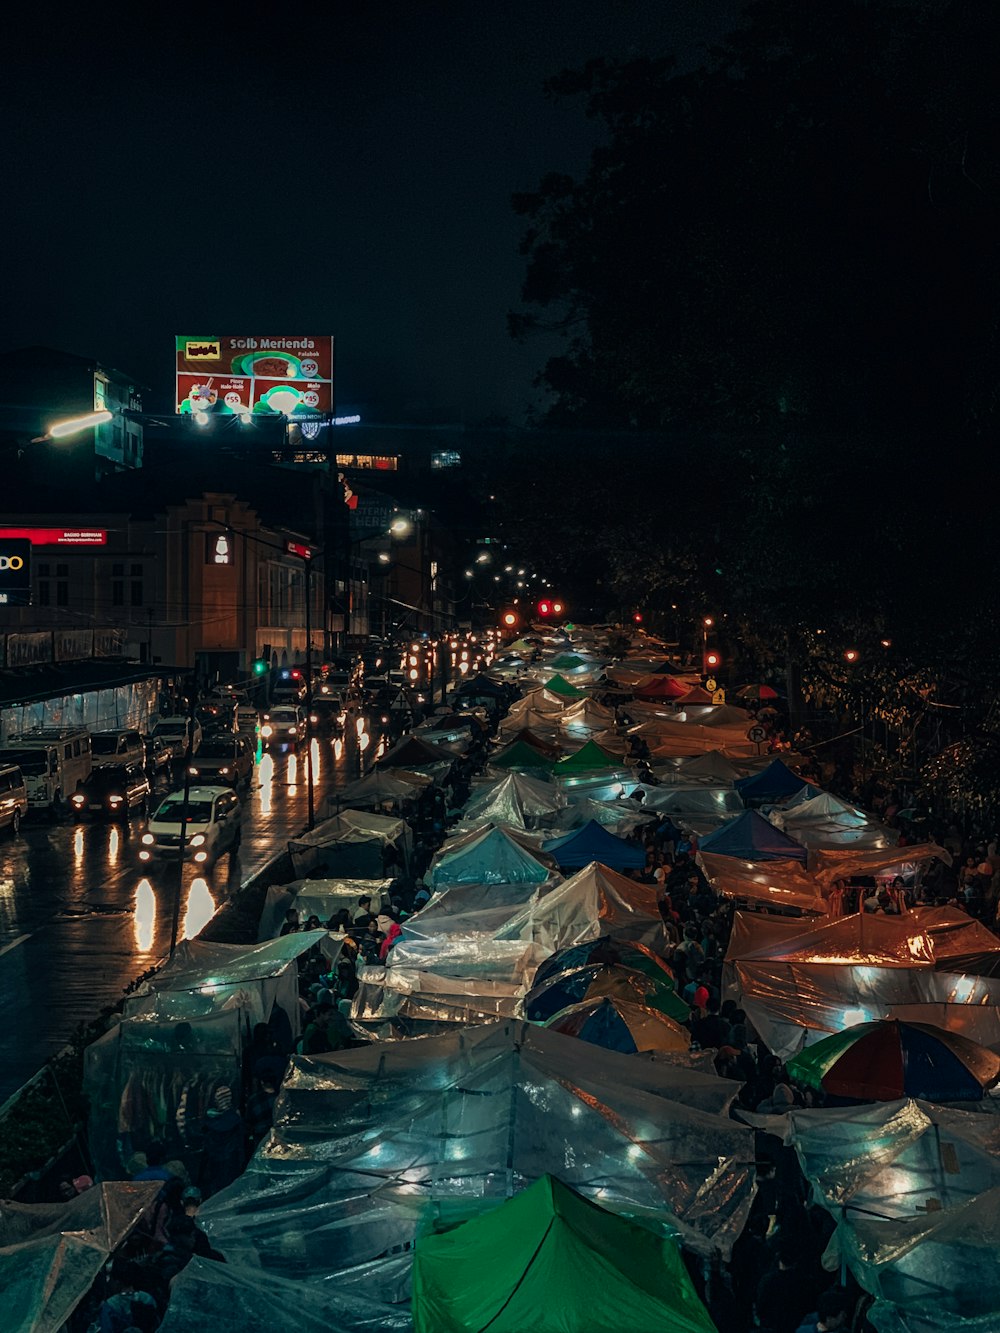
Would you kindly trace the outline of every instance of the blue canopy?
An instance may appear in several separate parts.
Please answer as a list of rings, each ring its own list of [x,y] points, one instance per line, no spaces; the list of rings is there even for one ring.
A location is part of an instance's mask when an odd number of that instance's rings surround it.
[[[736,819],[726,823],[699,841],[699,851],[707,853],[729,856],[751,861],[797,860],[804,863],[807,859],[806,848],[754,811],[746,811]]]
[[[576,869],[597,861],[617,871],[642,868],[646,862],[646,855],[642,848],[626,842],[609,831],[592,818],[580,828],[543,844],[543,850],[553,856],[561,869]]]
[[[733,785],[745,801],[779,801],[800,791],[805,782],[779,759],[775,759],[764,769],[758,773],[735,781]]]

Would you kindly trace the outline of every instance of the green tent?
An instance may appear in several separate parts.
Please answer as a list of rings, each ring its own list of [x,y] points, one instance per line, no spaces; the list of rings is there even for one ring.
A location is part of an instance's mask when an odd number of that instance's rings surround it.
[[[577,773],[610,769],[622,769],[624,761],[621,756],[616,756],[605,750],[593,740],[589,740],[580,750],[557,763],[553,769],[554,775]]]
[[[695,1291],[674,1242],[591,1203],[548,1174],[496,1208],[443,1233],[430,1232],[418,1238],[414,1254],[412,1310],[414,1333],[546,1333],[619,1333],[624,1329],[645,1333],[715,1333],[715,1327]]]
[[[558,671],[571,670],[588,665],[584,659],[575,654],[563,654],[553,660],[551,664],[554,669]]]
[[[582,699],[587,697],[584,691],[577,689],[558,672],[544,684],[543,689],[562,698],[573,699]]]
[[[554,761],[547,758],[537,749],[523,740],[518,740],[490,759],[491,766],[504,769],[523,770],[540,769],[550,773],[553,769]]]

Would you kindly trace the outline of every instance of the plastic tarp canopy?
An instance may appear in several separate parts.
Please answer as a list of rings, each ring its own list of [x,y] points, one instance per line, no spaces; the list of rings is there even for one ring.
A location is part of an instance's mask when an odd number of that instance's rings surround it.
[[[158,1195],[162,1182],[129,1182],[111,1181],[94,1186],[70,1201],[48,1204],[25,1205],[6,1200],[0,1201],[0,1290],[3,1302],[3,1327],[6,1333],[58,1333],[94,1284],[111,1255],[125,1240]]]
[[[680,700],[692,688],[690,683],[681,681],[671,675],[651,675],[623,682],[632,685],[636,699],[651,701],[662,700]],[[616,678],[621,679],[620,673],[616,673]]]
[[[579,700],[585,697],[584,693],[564,678],[560,673],[556,672],[553,676],[546,680],[543,687],[547,694],[557,696],[564,699]]]
[[[481,697],[492,697],[499,700],[504,700],[507,696],[506,686],[494,680],[488,675],[481,673],[476,676],[462,681],[455,690],[455,694],[464,696]]]
[[[1000,1305],[1000,1267],[996,1260],[996,1239],[1000,1231],[1000,1188],[993,1188],[960,1206],[930,1212],[923,1217],[887,1222],[854,1216],[838,1225],[835,1242],[860,1286],[877,1298],[867,1315],[879,1333],[995,1333]]]
[[[520,1022],[500,1022],[415,1040],[379,1044],[311,1059],[295,1057],[276,1106],[274,1127],[242,1177],[203,1207],[198,1219],[231,1264],[249,1264],[285,1276],[293,1273],[306,1285],[327,1279],[333,1267],[364,1263],[415,1239],[419,1217],[379,1211],[379,1183],[435,1209],[471,1201],[498,1202],[557,1169],[565,1182],[608,1208],[676,1227],[696,1251],[727,1256],[746,1219],[753,1192],[753,1134],[724,1116],[711,1115],[670,1099],[678,1069],[611,1052]],[[335,1227],[350,1205],[354,1219],[341,1251]]]
[[[848,879],[855,876],[870,876],[889,879],[901,874],[905,879],[913,879],[920,868],[936,858],[948,865],[952,864],[951,853],[932,842],[893,849],[815,849],[811,854],[811,867],[823,888],[830,888],[837,879]]]
[[[570,774],[559,777],[557,781],[569,800],[588,799],[605,802],[615,801],[620,797],[633,791],[635,784],[629,769],[622,765],[615,772],[583,773],[574,775]]]
[[[279,1005],[291,1024],[292,1036],[299,1033],[299,1013],[296,960],[298,956],[329,937],[325,930],[291,933],[278,939],[250,946],[219,944],[196,940],[182,942],[171,960],[125,1000],[125,1017],[146,1013],[176,1020],[192,1019],[235,1008],[250,1025],[268,1021],[275,1007]]]
[[[741,733],[715,730],[689,723],[664,724],[659,744],[652,751],[655,758],[660,761],[698,756],[714,749],[735,760],[740,759],[753,753],[754,747]]]
[[[250,1036],[237,1009],[181,1022],[145,1015],[124,1019],[85,1050],[83,1087],[90,1104],[88,1142],[97,1176],[112,1180],[131,1173],[129,1162],[135,1152],[145,1152],[153,1142],[164,1145],[167,1160],[180,1160],[192,1174],[197,1167],[202,1144],[200,1126],[211,1105],[215,1090],[223,1085],[239,1093],[243,1044]]]
[[[592,819],[581,827],[543,844],[543,850],[554,856],[561,870],[580,868],[593,862],[600,862],[615,870],[640,869],[646,865],[646,855],[644,849],[636,844],[626,842],[599,823]]]
[[[613,772],[623,771],[620,756],[614,755],[603,749],[594,740],[588,740],[579,750],[558,762],[553,770],[556,777],[569,776],[606,770]]]
[[[496,936],[536,895],[539,886],[530,882],[501,884],[466,884],[450,886],[434,895],[427,905],[406,923],[388,958],[388,973],[402,967],[428,969],[470,979],[486,977],[497,980],[516,981],[523,971],[524,945],[509,942],[497,943]]]
[[[1000,976],[1000,939],[982,923],[975,920],[959,909],[946,907],[922,908],[912,913],[932,940],[936,968],[944,971],[994,977]]]
[[[372,810],[388,806],[398,809],[404,804],[419,799],[422,790],[431,785],[431,779],[428,775],[403,769],[385,770],[378,769],[355,781],[349,783],[327,799],[327,807],[332,814],[344,809],[365,809]]]
[[[413,1268],[413,1316],[415,1333],[479,1333],[487,1327],[497,1333],[564,1333],[569,1328],[586,1328],[589,1333],[617,1333],[622,1328],[661,1330],[665,1333],[714,1333],[715,1327],[694,1289],[674,1242],[646,1227],[605,1210],[547,1174],[498,1207],[442,1232],[428,1231],[417,1239]]]
[[[644,794],[643,805],[664,814],[675,815],[679,817],[734,819],[745,812],[741,799],[731,786],[719,787],[702,784],[689,786],[672,784],[661,786],[654,786],[647,784],[637,784],[633,790],[640,789]]]
[[[664,942],[663,922],[658,910],[655,887],[629,879],[602,865],[593,862],[562,883],[537,897],[500,932],[500,939],[519,939],[532,944],[545,956],[570,945],[583,943],[602,935],[638,941],[654,948]]]
[[[686,776],[695,775],[701,778],[712,778],[724,782],[731,782],[740,777],[740,771],[720,750],[710,750],[700,755],[688,757],[679,765],[680,769]]]
[[[435,856],[427,876],[427,882],[436,888],[457,884],[491,884],[524,883],[539,884],[548,880],[556,863],[536,846],[515,837],[512,831],[492,823],[483,826],[446,843]]]
[[[592,820],[616,832],[621,836],[626,836],[637,828],[655,820],[657,816],[653,811],[647,811],[637,802],[627,798],[613,801],[600,801],[585,797],[574,799],[557,817],[557,827],[565,829],[578,828]]]
[[[480,819],[501,823],[511,823],[523,829],[551,822],[567,802],[563,793],[551,783],[524,773],[510,772],[507,776],[473,792],[462,813],[463,821]]]
[[[763,770],[748,777],[735,780],[735,786],[746,802],[775,802],[798,793],[803,788],[803,779],[795,773],[780,759],[775,759]]]
[[[384,867],[383,852],[389,845],[395,849],[403,865],[408,864],[412,845],[412,833],[408,823],[396,817],[382,815],[369,811],[343,810],[309,831],[289,841],[288,848],[295,874],[300,877],[325,867],[343,878],[382,878]]]
[[[561,745],[554,739],[546,737],[526,726],[524,726],[508,736],[509,744],[515,744],[520,741],[537,750],[546,758],[554,760],[559,759],[561,752]]]
[[[409,967],[396,962],[391,968],[362,968],[358,976],[359,988],[352,1003],[352,1018],[379,1041],[427,1035],[516,1016],[525,989],[520,982],[481,976],[472,978],[466,974],[450,975],[445,964],[440,971],[425,967]],[[507,969],[512,975],[516,969],[512,966]]]
[[[743,814],[714,831],[703,840],[700,848],[714,855],[723,855],[754,862],[793,860],[806,863],[807,853],[803,846],[776,828],[754,811],[746,810]]]
[[[1000,1116],[941,1107],[925,1101],[904,1099],[868,1105],[807,1110],[796,1107],[788,1114],[784,1140],[796,1149],[804,1174],[812,1184],[816,1198],[836,1216],[846,1212],[850,1216],[872,1214],[881,1219],[904,1219],[959,1205],[990,1188],[1000,1187]]]
[[[699,850],[696,857],[714,891],[729,897],[763,903],[776,908],[793,909],[803,913],[826,915],[828,904],[815,880],[804,870],[799,862],[781,861],[766,863],[742,862],[730,856],[719,856]]]
[[[515,770],[529,772],[533,770],[552,771],[555,761],[521,739],[490,757],[489,763],[492,768],[504,770]]]
[[[453,753],[417,736],[411,734],[404,737],[383,756],[378,765],[383,769],[401,768],[424,772],[443,766],[445,772],[451,767],[455,757]]]
[[[598,732],[613,728],[615,721],[615,710],[590,699],[581,699],[562,714],[559,720],[560,729],[568,733],[584,734]]]
[[[258,931],[258,942],[278,938],[288,910],[294,907],[299,913],[300,922],[304,923],[310,915],[317,915],[323,924],[338,910],[347,909],[353,917],[357,911],[359,897],[368,896],[376,913],[389,905],[391,887],[394,881],[388,878],[372,879],[329,878],[325,879],[301,879],[285,884],[268,886]]]

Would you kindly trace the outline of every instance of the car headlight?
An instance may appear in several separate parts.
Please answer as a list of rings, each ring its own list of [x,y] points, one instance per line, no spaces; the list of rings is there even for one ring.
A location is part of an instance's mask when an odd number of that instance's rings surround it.
[[[191,838],[190,843],[191,846],[196,847],[203,845],[206,840],[204,834],[197,834]]]
[[[270,737],[273,733],[273,729],[268,725],[264,725],[261,729],[261,735],[265,738]]]
[[[201,863],[206,862],[208,854],[204,851],[200,851],[196,853],[195,858],[194,858],[196,862]]]
[[[220,768],[220,775],[228,775],[230,771],[229,766]]]
[[[141,840],[142,844],[146,846],[150,846],[154,844],[155,840],[154,835],[148,832],[143,834]]]
[[[293,725],[288,728],[288,734],[292,736],[297,734],[297,727]]]
[[[109,798],[109,804],[113,806],[117,805],[121,803],[123,798],[118,795],[111,795]]]
[[[311,715],[309,720],[312,725],[317,725],[319,720],[318,715]]]
[[[198,768],[194,766],[190,766],[188,771],[191,776],[197,776],[198,772]]]
[[[71,798],[73,806],[81,807],[85,804],[85,797],[81,794],[77,793]]]

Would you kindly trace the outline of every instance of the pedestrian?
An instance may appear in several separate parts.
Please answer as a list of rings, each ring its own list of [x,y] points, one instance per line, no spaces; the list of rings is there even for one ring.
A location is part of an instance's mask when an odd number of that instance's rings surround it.
[[[205,1193],[211,1195],[231,1184],[242,1172],[244,1164],[244,1129],[242,1117],[233,1105],[232,1089],[227,1085],[220,1085],[214,1091],[212,1103],[202,1123],[203,1151],[199,1179]]]
[[[833,1288],[823,1293],[819,1298],[815,1312],[807,1316],[797,1328],[796,1333],[833,1333],[837,1330],[849,1329],[852,1304],[847,1292],[840,1288]]]

